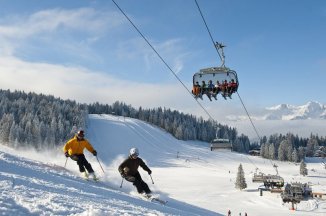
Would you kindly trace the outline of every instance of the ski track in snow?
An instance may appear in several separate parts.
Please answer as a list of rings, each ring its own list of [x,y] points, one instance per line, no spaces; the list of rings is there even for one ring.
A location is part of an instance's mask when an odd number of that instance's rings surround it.
[[[118,188],[104,182],[100,182],[86,181],[76,176],[69,171],[62,167],[42,163],[8,154],[0,151],[0,187],[2,188],[0,200],[0,209],[1,215],[195,215],[202,214],[213,215],[211,211],[206,210],[176,201],[170,206],[163,206],[157,203],[151,203],[134,194],[129,195],[119,191]],[[185,206],[178,210],[178,205]],[[181,210],[187,205],[188,210]]]
[[[77,164],[68,158],[66,169],[62,167],[65,161],[60,145],[56,151],[38,153],[26,151],[11,150],[4,146],[0,145],[0,185],[1,189],[0,204],[0,215],[100,215],[225,215],[230,208],[232,215],[247,212],[249,216],[273,215],[284,216],[292,215],[305,216],[326,215],[326,201],[315,199],[303,201],[296,206],[297,211],[290,211],[290,203],[283,204],[279,194],[273,194],[266,192],[260,197],[257,189],[261,183],[252,183],[251,178],[257,167],[267,174],[274,174],[275,171],[269,160],[226,151],[210,151],[208,143],[196,141],[181,141],[174,138],[164,130],[136,119],[126,118],[109,115],[90,115],[86,137],[91,142],[98,153],[98,158],[104,169],[103,173],[95,157],[85,150],[86,157],[100,178],[100,182],[86,181],[79,176]],[[159,198],[168,201],[166,206],[146,200],[135,192],[135,188],[129,183],[124,181],[121,189],[121,178],[117,170],[118,165],[123,161],[131,147],[138,147],[140,151],[140,157],[150,166],[155,184],[151,184],[151,178],[140,168],[141,176]],[[309,171],[309,175],[305,177],[299,175],[299,166],[288,162],[272,161],[277,164],[280,175],[288,182],[298,181],[311,183],[312,187],[321,192],[326,191],[326,172],[318,159],[307,158],[307,167]],[[242,191],[235,190],[234,184],[238,167],[241,162],[245,172],[248,188]]]

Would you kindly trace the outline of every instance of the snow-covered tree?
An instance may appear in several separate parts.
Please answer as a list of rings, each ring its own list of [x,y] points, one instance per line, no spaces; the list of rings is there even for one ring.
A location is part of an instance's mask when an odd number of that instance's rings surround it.
[[[300,164],[300,175],[306,176],[307,174],[308,176],[308,171],[306,167],[306,163],[302,160]]]
[[[266,146],[267,144],[266,143],[262,143],[260,149],[260,156],[264,158],[266,158],[267,153],[266,150]]]
[[[238,169],[235,185],[236,188],[241,190],[247,188],[247,186],[244,173],[242,166],[242,164],[240,164],[238,168]]]
[[[298,157],[299,161],[306,159],[305,158],[305,148],[301,146],[300,146],[298,150],[298,154],[299,158]]]
[[[298,150],[295,148],[294,147],[292,154],[292,161],[295,162],[299,162],[300,161],[299,158]]]
[[[269,146],[269,151],[268,149],[269,155],[269,159],[275,160],[276,159],[275,146],[272,142]]]
[[[315,151],[316,150],[318,146],[318,142],[316,138],[315,137],[311,137],[308,141],[306,149],[307,149],[306,155],[309,157],[312,157],[314,155]]]
[[[63,100],[50,96],[40,95],[33,93],[26,93],[19,91],[11,92],[8,90],[0,90],[0,142],[17,148],[22,147],[33,147],[37,149],[53,147],[61,144],[71,137],[70,133],[72,125],[78,125],[79,128],[84,128],[86,124],[88,110],[87,106],[68,100]]]
[[[287,152],[288,142],[287,140],[283,140],[280,144],[278,150],[278,159],[282,161],[288,160],[287,159]]]

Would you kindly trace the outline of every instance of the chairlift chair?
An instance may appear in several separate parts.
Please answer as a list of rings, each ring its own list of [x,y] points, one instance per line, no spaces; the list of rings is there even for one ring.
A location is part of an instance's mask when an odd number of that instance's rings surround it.
[[[232,70],[225,66],[225,58],[223,50],[224,46],[223,44],[216,42],[215,46],[221,58],[222,64],[220,67],[211,67],[202,69],[198,72],[193,75],[193,94],[195,98],[202,98],[203,94],[206,94],[208,98],[212,101],[211,98],[212,97],[216,98],[217,95],[220,91],[225,100],[227,95],[230,99],[232,94],[238,90],[239,83],[238,78],[236,71]],[[226,92],[225,90],[220,88],[218,92],[217,89],[209,89],[211,88],[204,89],[200,89],[200,93],[196,88],[197,85],[203,85],[203,80],[207,86],[210,81],[213,85],[217,84],[217,80],[221,85],[225,82],[230,83],[232,80],[233,82],[232,88],[228,87]]]

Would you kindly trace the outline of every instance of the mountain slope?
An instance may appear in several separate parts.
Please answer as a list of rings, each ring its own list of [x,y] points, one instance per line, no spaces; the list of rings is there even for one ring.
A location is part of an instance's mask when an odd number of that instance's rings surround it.
[[[250,215],[268,215],[289,216],[289,204],[282,204],[279,195],[265,192],[261,197],[257,189],[260,184],[250,182],[252,175],[258,167],[265,174],[274,174],[275,171],[269,160],[226,151],[217,151],[211,152],[207,143],[192,141],[179,141],[161,129],[138,120],[109,115],[90,115],[86,136],[97,151],[104,173],[95,157],[85,150],[85,155],[100,178],[102,183],[85,182],[78,177],[78,168],[75,162],[69,159],[64,170],[65,159],[61,147],[55,151],[49,151],[39,152],[10,150],[0,145],[0,186],[4,189],[1,194],[0,209],[5,210],[7,215],[206,215],[225,215],[230,208],[232,215],[242,215],[246,212]],[[142,177],[156,195],[170,202],[165,206],[142,200],[135,193],[135,188],[129,183],[124,181],[121,189],[121,178],[117,170],[118,166],[128,154],[130,147],[139,147],[140,155],[152,170],[153,183],[149,175],[140,168],[139,170]],[[310,175],[305,177],[299,176],[299,167],[292,163],[284,162],[272,162],[277,164],[280,175],[288,182],[296,181],[309,182],[315,191],[326,192],[326,172],[321,165],[319,160],[306,160]],[[318,214],[325,214],[326,202],[313,199],[301,202],[297,207],[297,211],[293,215],[312,216]],[[234,183],[240,162],[244,170],[248,188],[241,191],[235,189]]]
[[[0,176],[0,185],[2,189],[0,200],[1,215],[70,215],[74,214],[81,215],[205,215],[213,215],[213,213],[178,201],[171,201],[173,204],[166,206],[150,202],[122,192],[115,186],[108,183],[87,181],[78,177],[65,168],[52,164],[48,164],[16,156],[0,151],[0,165],[1,169]]]

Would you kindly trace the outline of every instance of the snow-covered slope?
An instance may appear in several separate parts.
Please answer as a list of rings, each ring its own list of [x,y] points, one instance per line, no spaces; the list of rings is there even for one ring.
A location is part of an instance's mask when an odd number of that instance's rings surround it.
[[[179,141],[160,129],[138,120],[108,115],[91,115],[87,131],[87,137],[98,152],[98,156],[105,172],[104,174],[95,157],[85,151],[86,156],[101,179],[101,183],[87,182],[79,178],[76,162],[69,160],[64,170],[65,158],[60,150],[38,153],[27,151],[15,151],[0,145],[0,185],[2,189],[0,200],[0,210],[3,215],[225,215],[230,208],[233,216],[246,213],[250,215],[321,215],[326,214],[326,203],[318,200],[312,200],[301,202],[297,207],[297,212],[289,211],[289,204],[283,205],[278,194],[272,194],[265,192],[262,197],[257,190],[259,184],[251,182],[251,176],[257,167],[265,173],[275,173],[270,161],[255,157],[225,151],[211,152],[207,143]],[[130,147],[139,147],[140,155],[152,170],[153,184],[147,173],[139,169],[143,178],[160,198],[168,200],[168,204],[164,206],[143,200],[136,195],[135,190],[130,183],[123,182],[123,187],[120,189],[121,179],[117,170],[118,166],[127,155]],[[310,182],[314,190],[326,192],[326,172],[317,160],[308,161],[309,176],[305,177],[299,176],[299,167],[295,164],[284,162],[277,162],[280,174],[287,181]],[[248,188],[242,191],[235,190],[234,184],[238,166],[242,163],[246,176]]]
[[[0,151],[0,184],[1,188],[0,205],[0,215],[20,215],[24,216],[29,215],[202,215],[213,215],[211,211],[201,209],[178,201],[174,201],[168,206],[164,206],[146,201],[139,198],[120,191],[119,188],[109,182],[100,182],[86,181],[77,176],[72,172],[60,166],[50,163],[45,163],[20,157]]]

